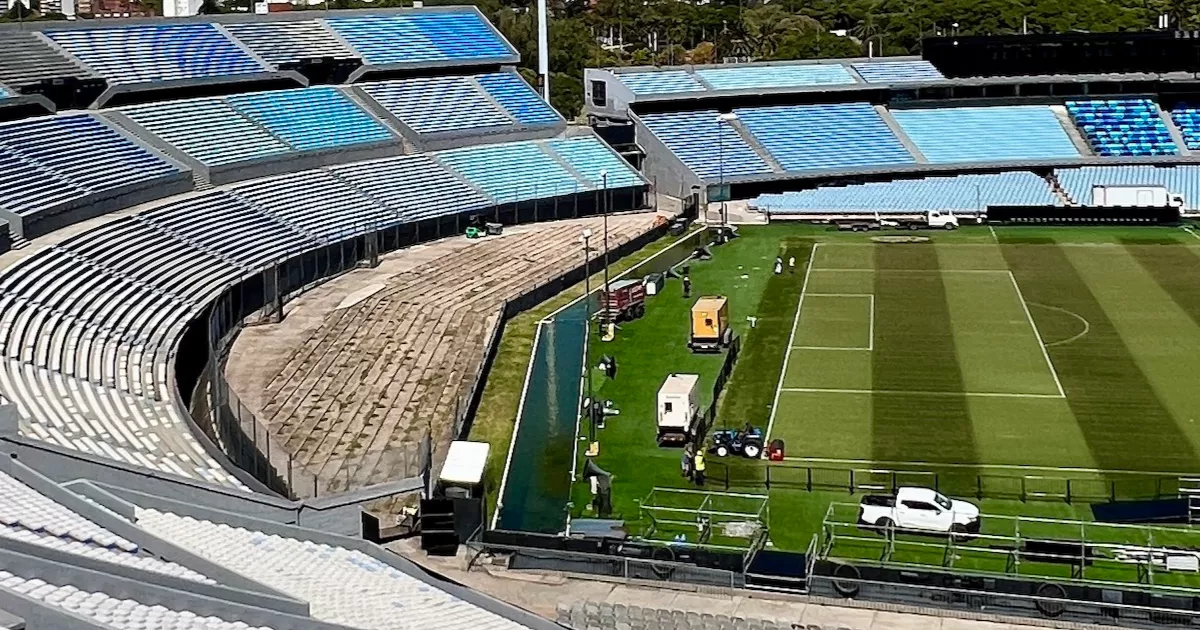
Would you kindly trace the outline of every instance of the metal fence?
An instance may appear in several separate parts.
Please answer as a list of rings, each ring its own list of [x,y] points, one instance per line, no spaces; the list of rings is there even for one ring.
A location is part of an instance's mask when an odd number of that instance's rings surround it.
[[[1083,501],[1151,500],[1179,496],[1179,478],[1131,474],[1108,477],[1078,477],[1047,475],[1018,475],[970,470],[903,470],[807,465],[788,462],[771,463],[731,460],[710,463],[710,483],[719,482],[727,489],[781,489],[892,493],[902,486],[930,487],[952,496],[1001,499],[1063,501],[1068,503]]]

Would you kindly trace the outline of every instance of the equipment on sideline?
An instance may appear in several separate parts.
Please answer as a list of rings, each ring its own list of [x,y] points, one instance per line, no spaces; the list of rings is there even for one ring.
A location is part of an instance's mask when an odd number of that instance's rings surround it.
[[[603,292],[601,297],[602,317],[606,322],[618,322],[640,318],[645,314],[646,289],[641,279],[627,279],[613,282],[608,285],[607,290]]]
[[[657,432],[659,445],[686,443],[692,438],[699,415],[698,388],[699,375],[693,374],[671,374],[666,379],[658,392],[657,409]]]
[[[746,429],[724,429],[713,432],[712,437],[712,445],[708,450],[720,457],[725,457],[731,454],[740,455],[747,458],[756,459],[762,455],[764,435],[761,429],[747,425]]]
[[[691,309],[691,331],[688,347],[694,352],[718,352],[732,342],[733,331],[729,326],[728,304],[726,298],[721,296],[699,297]]]

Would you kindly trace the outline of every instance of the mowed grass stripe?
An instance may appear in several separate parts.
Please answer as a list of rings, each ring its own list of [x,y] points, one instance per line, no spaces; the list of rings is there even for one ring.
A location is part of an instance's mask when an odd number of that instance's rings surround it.
[[[736,419],[737,426],[749,422],[765,431],[768,425],[775,393],[799,302],[804,276],[813,247],[812,241],[788,239],[783,242],[782,256],[785,261],[794,256],[796,260],[795,271],[770,276],[758,305],[756,326],[743,337],[741,351],[719,409],[722,417]]]
[[[912,392],[939,392],[935,395],[872,393],[872,458],[879,461],[918,461],[969,464],[978,462],[962,375],[958,362],[946,293],[934,245],[877,245],[875,252],[875,280],[876,316],[872,381],[872,389]],[[929,269],[930,273],[888,273],[888,269]]]
[[[1146,245],[1143,241],[1124,239],[1123,243],[1130,254],[1153,277],[1155,281],[1194,322],[1200,325],[1200,266],[1200,253],[1191,247]]]
[[[1060,246],[1047,244],[1015,245],[1005,244],[1002,249],[1027,301],[1068,312],[1088,321],[1088,333],[1071,342],[1052,346],[1048,349],[1065,391],[1072,414],[1078,424],[1097,467],[1112,470],[1184,470],[1196,467],[1196,454],[1191,443],[1180,429],[1131,354],[1123,339],[1092,291]],[[1047,308],[1036,308],[1031,311],[1046,339],[1067,339],[1078,324],[1076,319]]]

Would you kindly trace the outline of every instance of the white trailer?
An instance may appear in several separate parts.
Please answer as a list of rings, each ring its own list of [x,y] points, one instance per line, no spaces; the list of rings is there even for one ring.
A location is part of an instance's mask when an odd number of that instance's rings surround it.
[[[687,442],[693,436],[699,416],[698,388],[699,376],[695,374],[671,374],[666,379],[658,392],[657,401],[657,427],[659,444]]]
[[[922,229],[942,229],[949,230],[956,229],[959,225],[959,219],[950,211],[931,210],[915,218],[908,216],[895,216],[883,217],[877,212],[870,216],[846,217],[836,217],[831,220],[841,231],[868,231],[888,228],[913,230]]]
[[[1184,204],[1182,196],[1170,193],[1165,187],[1159,186],[1099,185],[1094,185],[1092,191],[1092,207],[1167,207],[1182,208]]]

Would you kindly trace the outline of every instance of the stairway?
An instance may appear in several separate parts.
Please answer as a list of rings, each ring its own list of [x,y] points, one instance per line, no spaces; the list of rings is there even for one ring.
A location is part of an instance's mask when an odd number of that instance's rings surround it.
[[[193,171],[194,190],[199,191],[208,190],[213,188],[213,186],[207,177],[197,172]]]
[[[1178,492],[1180,497],[1187,499],[1188,505],[1188,522],[1192,524],[1200,522],[1200,477],[1180,477],[1178,484]]]
[[[1065,206],[1072,207],[1080,205],[1074,201],[1067,192],[1058,179],[1056,174],[1052,171],[1047,175],[1044,178],[1055,196],[1062,200]]]

